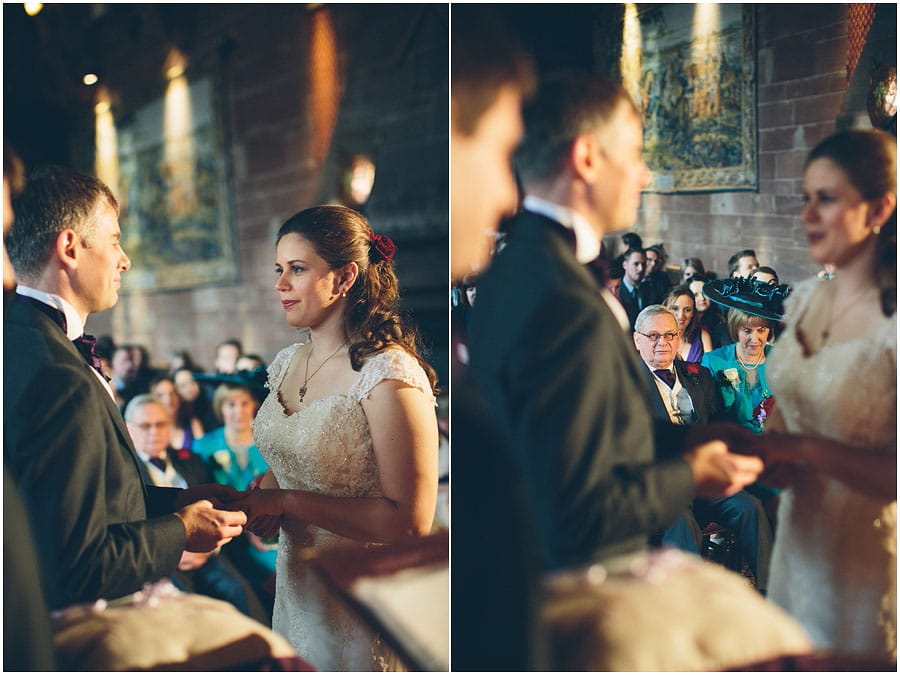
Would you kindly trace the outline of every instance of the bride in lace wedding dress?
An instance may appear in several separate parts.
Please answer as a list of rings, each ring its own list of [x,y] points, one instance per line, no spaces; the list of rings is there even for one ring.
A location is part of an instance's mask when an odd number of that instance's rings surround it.
[[[780,502],[770,574],[769,597],[799,620],[820,648],[833,652],[896,659],[896,582],[897,554],[896,509],[897,392],[896,249],[896,139],[878,131],[841,131],[818,145],[808,157],[804,177],[805,206],[803,213],[811,260],[821,264],[832,263],[838,268],[834,280],[808,280],[797,284],[786,304],[787,328],[772,350],[768,372],[776,413],[763,438],[763,457],[771,471],[760,478],[767,483],[776,480],[787,486]]]
[[[340,206],[321,206],[302,211],[284,223],[277,238],[276,285],[289,325],[309,328],[309,340],[283,348],[269,367],[269,393],[254,422],[255,441],[271,467],[259,487],[234,505],[248,511],[249,529],[268,537],[280,529],[273,628],[288,638],[300,655],[322,671],[403,670],[398,656],[322,583],[307,561],[315,549],[347,542],[384,543],[429,532],[436,504],[438,431],[435,411],[434,372],[417,353],[414,333],[401,324],[396,313],[397,281],[392,268],[393,241],[371,233],[362,215]]]

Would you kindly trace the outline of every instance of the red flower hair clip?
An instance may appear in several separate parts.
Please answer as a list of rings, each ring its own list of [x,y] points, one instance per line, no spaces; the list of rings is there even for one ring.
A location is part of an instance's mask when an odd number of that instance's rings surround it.
[[[388,236],[379,234],[372,233],[370,239],[371,245],[383,260],[390,261],[396,253],[396,245]]]

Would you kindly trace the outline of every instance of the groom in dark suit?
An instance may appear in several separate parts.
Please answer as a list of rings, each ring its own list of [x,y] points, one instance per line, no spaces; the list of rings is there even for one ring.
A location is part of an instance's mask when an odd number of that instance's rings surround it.
[[[615,299],[600,288],[584,265],[598,256],[602,234],[632,227],[649,172],[642,158],[642,129],[638,111],[622,87],[585,73],[543,81],[534,100],[524,108],[525,134],[517,159],[525,192],[524,211],[512,221],[506,245],[478,281],[479,294],[472,321],[470,373],[483,396],[486,407],[508,439],[531,498],[543,569],[550,570],[643,550],[649,534],[674,521],[696,495],[714,497],[733,494],[757,476],[763,464],[756,458],[733,455],[722,441],[714,440],[688,448],[677,438],[655,440],[645,376],[630,339],[629,321]]]
[[[4,321],[4,458],[31,514],[37,551],[44,566],[47,601],[51,609],[102,598],[116,598],[140,589],[144,583],[172,574],[184,551],[209,551],[240,534],[246,515],[215,508],[210,500],[229,498],[233,492],[216,485],[185,490],[145,487],[141,479],[139,461],[107,380],[97,367],[84,328],[88,315],[114,306],[121,276],[131,265],[120,243],[117,202],[108,188],[95,178],[62,167],[33,173],[14,205],[16,220],[5,241],[20,283]]]
[[[651,413],[655,421],[677,425],[705,425],[713,421],[724,420],[724,405],[720,391],[708,369],[696,363],[687,363],[676,357],[680,336],[677,319],[673,311],[661,305],[650,305],[638,314],[633,335],[635,345],[646,367],[645,373],[651,392]],[[702,543],[701,528],[712,522],[731,528],[735,532],[736,540],[753,573],[757,588],[764,593],[767,587],[768,571],[773,536],[767,516],[760,501],[744,489],[734,495],[718,499],[695,499],[690,509],[661,534],[661,542],[699,555]]]

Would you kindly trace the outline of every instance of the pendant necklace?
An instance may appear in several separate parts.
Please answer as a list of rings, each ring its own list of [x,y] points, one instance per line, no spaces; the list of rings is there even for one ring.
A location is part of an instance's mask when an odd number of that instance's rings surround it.
[[[825,345],[828,341],[831,335],[831,329],[837,313],[835,310],[835,299],[834,294],[829,296],[828,319],[824,327],[821,332],[821,344]],[[845,300],[838,306],[842,311],[852,306],[873,288],[870,286],[864,286],[862,290],[852,294],[849,298],[849,302]]]
[[[304,383],[300,388],[298,392],[299,396],[299,402],[302,403],[307,392],[307,387],[308,383],[330,359],[337,355],[337,353],[348,343],[344,342],[314,370],[312,374],[309,374],[309,365],[312,352],[312,347],[310,350],[307,357]]]

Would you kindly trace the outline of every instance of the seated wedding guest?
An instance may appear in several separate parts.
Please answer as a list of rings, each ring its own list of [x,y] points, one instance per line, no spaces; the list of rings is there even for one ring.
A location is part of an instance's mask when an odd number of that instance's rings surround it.
[[[726,324],[733,343],[703,354],[701,364],[710,370],[721,392],[727,418],[756,434],[764,432],[768,418],[776,404],[767,379],[767,360],[774,340],[776,327],[783,317],[783,302],[791,290],[786,285],[774,286],[743,277],[736,277],[707,282],[703,292],[714,302],[728,308]],[[760,500],[768,512],[777,507],[778,490],[763,482],[757,482],[747,487],[748,491]]]
[[[728,261],[729,272],[729,276],[733,278],[737,277],[744,278],[749,278],[752,274],[759,266],[755,251],[751,249],[744,249],[733,254]]]
[[[90,336],[82,334],[89,315],[115,305],[121,276],[131,264],[121,246],[117,202],[109,189],[97,179],[68,168],[53,167],[33,172],[14,204],[16,219],[5,240],[20,282],[4,321],[4,365],[3,372],[4,456],[32,518],[34,539],[45,571],[48,606],[53,609],[104,598],[113,599],[135,592],[146,583],[173,574],[184,550],[199,552],[211,551],[240,534],[247,517],[241,512],[216,509],[212,504],[235,496],[235,491],[215,484],[180,490],[144,486],[139,470],[139,462],[110,386],[91,354]]]
[[[766,377],[766,363],[774,336],[774,326],[783,318],[782,302],[789,292],[787,286],[773,286],[742,277],[735,277],[705,283],[704,292],[709,299],[728,308],[726,323],[733,344],[704,353],[701,364],[710,370],[722,394],[726,412],[731,420],[756,433],[764,431],[767,415],[775,404]]]
[[[104,373],[108,378],[112,372],[112,356],[115,350],[115,343],[111,335],[101,335],[97,337],[94,349],[101,362],[101,366]]]
[[[646,367],[646,377],[651,386],[651,414],[655,420],[676,425],[702,425],[722,419],[723,408],[721,395],[708,370],[695,363],[676,359],[679,329],[676,313],[661,305],[651,305],[638,315],[634,336],[634,343]],[[702,545],[701,528],[712,522],[731,528],[735,533],[737,543],[752,572],[757,588],[765,594],[772,539],[771,527],[761,503],[744,489],[733,496],[717,499],[694,499],[690,510],[662,533],[661,542],[699,555]]]
[[[760,442],[771,480],[781,473],[782,494],[771,571],[770,598],[800,621],[820,649],[892,660],[897,665],[897,313],[896,136],[876,130],[848,129],[826,138],[810,152],[804,167],[802,216],[811,260],[818,265],[833,265],[833,277],[824,281],[813,277],[796,284],[786,304],[786,329],[772,351],[768,379],[779,402]]]
[[[647,404],[646,385],[630,334],[630,322],[621,308],[607,303],[585,265],[599,254],[602,236],[634,225],[641,192],[652,178],[642,158],[643,139],[640,112],[621,86],[590,73],[572,73],[542,80],[536,98],[524,106],[525,136],[516,160],[525,190],[523,210],[516,218],[504,248],[479,278],[479,293],[472,320],[470,372],[501,432],[509,438],[515,466],[524,478],[535,519],[533,529],[545,571],[644,552],[649,534],[674,521],[696,496],[715,498],[732,495],[754,480],[762,467],[757,458],[730,453],[726,442],[717,438],[695,445],[686,443],[680,427],[659,425],[657,438]]]
[[[452,534],[451,668],[462,671],[543,671],[549,669],[544,629],[540,620],[537,549],[533,544],[533,518],[522,479],[514,464],[507,440],[499,432],[494,418],[463,374],[463,363],[452,357],[452,466],[453,480]],[[451,277],[456,283],[484,269],[492,249],[488,235],[501,228],[503,216],[513,214],[518,208],[518,191],[512,167],[513,153],[522,135],[521,102],[535,88],[534,64],[512,37],[493,6],[456,4],[451,7],[453,23],[451,73]],[[486,514],[505,524],[499,528],[483,527]]]
[[[204,462],[197,456],[176,451],[169,442],[172,419],[165,404],[150,394],[140,394],[131,399],[125,411],[124,418],[145,473],[145,482],[161,487],[184,488],[211,482],[211,478]],[[172,576],[173,583],[183,591],[199,593],[231,603],[241,611],[263,623],[270,624],[270,619],[257,598],[250,584],[230,562],[216,549],[208,552],[183,552],[177,570]]]
[[[177,450],[191,450],[195,439],[202,437],[205,429],[199,419],[193,414],[191,406],[184,403],[176,389],[174,379],[167,375],[158,376],[151,384],[149,392],[161,403],[166,407],[171,423],[170,433],[168,441],[169,445]]]
[[[768,266],[759,266],[751,273],[751,278],[761,282],[768,283],[774,285],[779,285],[779,280],[776,271],[772,268]]]
[[[669,309],[673,311],[676,317],[680,334],[677,350],[677,357],[686,362],[699,363],[704,353],[712,350],[712,341],[709,333],[700,323],[700,318],[695,309],[694,295],[688,285],[681,285],[670,291],[662,304]]]
[[[707,279],[706,275],[694,275],[687,283],[694,296],[695,304],[695,310],[699,318],[700,325],[706,329],[710,336],[713,350],[732,343],[732,339],[728,334],[728,329],[720,305],[711,302],[702,291]]]
[[[706,275],[707,273],[701,259],[693,257],[683,259],[682,268],[682,282],[687,282],[696,275]]]
[[[132,397],[143,392],[138,390],[135,378],[137,372],[131,345],[123,344],[115,346],[110,361],[111,370],[108,374],[111,378],[110,383],[114,391],[118,407],[123,410]]]
[[[385,235],[375,234],[362,214],[343,206],[327,205],[300,211],[285,222],[276,237],[274,289],[289,326],[309,329],[305,339],[278,352],[269,369],[268,392],[252,430],[271,467],[257,489],[253,489],[234,505],[247,511],[254,530],[268,536],[278,532],[279,543],[273,627],[287,637],[295,649],[322,671],[394,669],[403,663],[388,645],[324,585],[308,560],[321,548],[354,542],[389,543],[430,533],[434,517],[438,487],[439,435],[435,410],[436,376],[419,352],[416,331],[398,314],[399,288],[393,261],[397,246]]]
[[[200,386],[196,379],[197,372],[187,367],[183,367],[173,371],[172,376],[178,394],[181,399],[183,405],[189,408],[192,416],[200,420],[205,432],[221,427],[222,423],[213,410],[212,405],[205,388]]]
[[[623,254],[621,266],[624,271],[617,298],[626,312],[629,322],[632,327],[637,316],[643,307],[653,304],[654,289],[642,283],[646,259],[642,249],[632,249]]]
[[[655,244],[645,249],[646,266],[644,276],[643,283],[648,284],[652,287],[654,292],[651,299],[654,300],[653,304],[660,304],[672,286],[667,269],[668,255],[664,248],[663,244]]]
[[[217,374],[233,374],[236,369],[237,360],[243,352],[242,343],[238,340],[233,338],[221,342],[216,346],[214,364],[214,369]]]
[[[183,368],[187,369],[193,372],[202,372],[203,370],[194,360],[190,353],[184,350],[180,350],[172,353],[169,363],[169,373],[174,375],[175,372]]]
[[[266,395],[263,383],[250,380],[238,373],[230,376],[197,374],[198,379],[222,383],[217,386],[212,404],[213,410],[223,422],[221,426],[194,440],[192,451],[206,462],[214,481],[241,491],[249,489],[253,483],[267,471],[268,467],[254,440],[253,424],[259,405],[259,399]],[[277,546],[266,542],[249,530],[226,547],[226,552],[239,569],[270,602],[276,561]]]
[[[265,369],[266,364],[263,358],[257,354],[251,354],[242,354],[238,359],[236,363],[236,371],[252,371],[258,368],[262,368]]]

